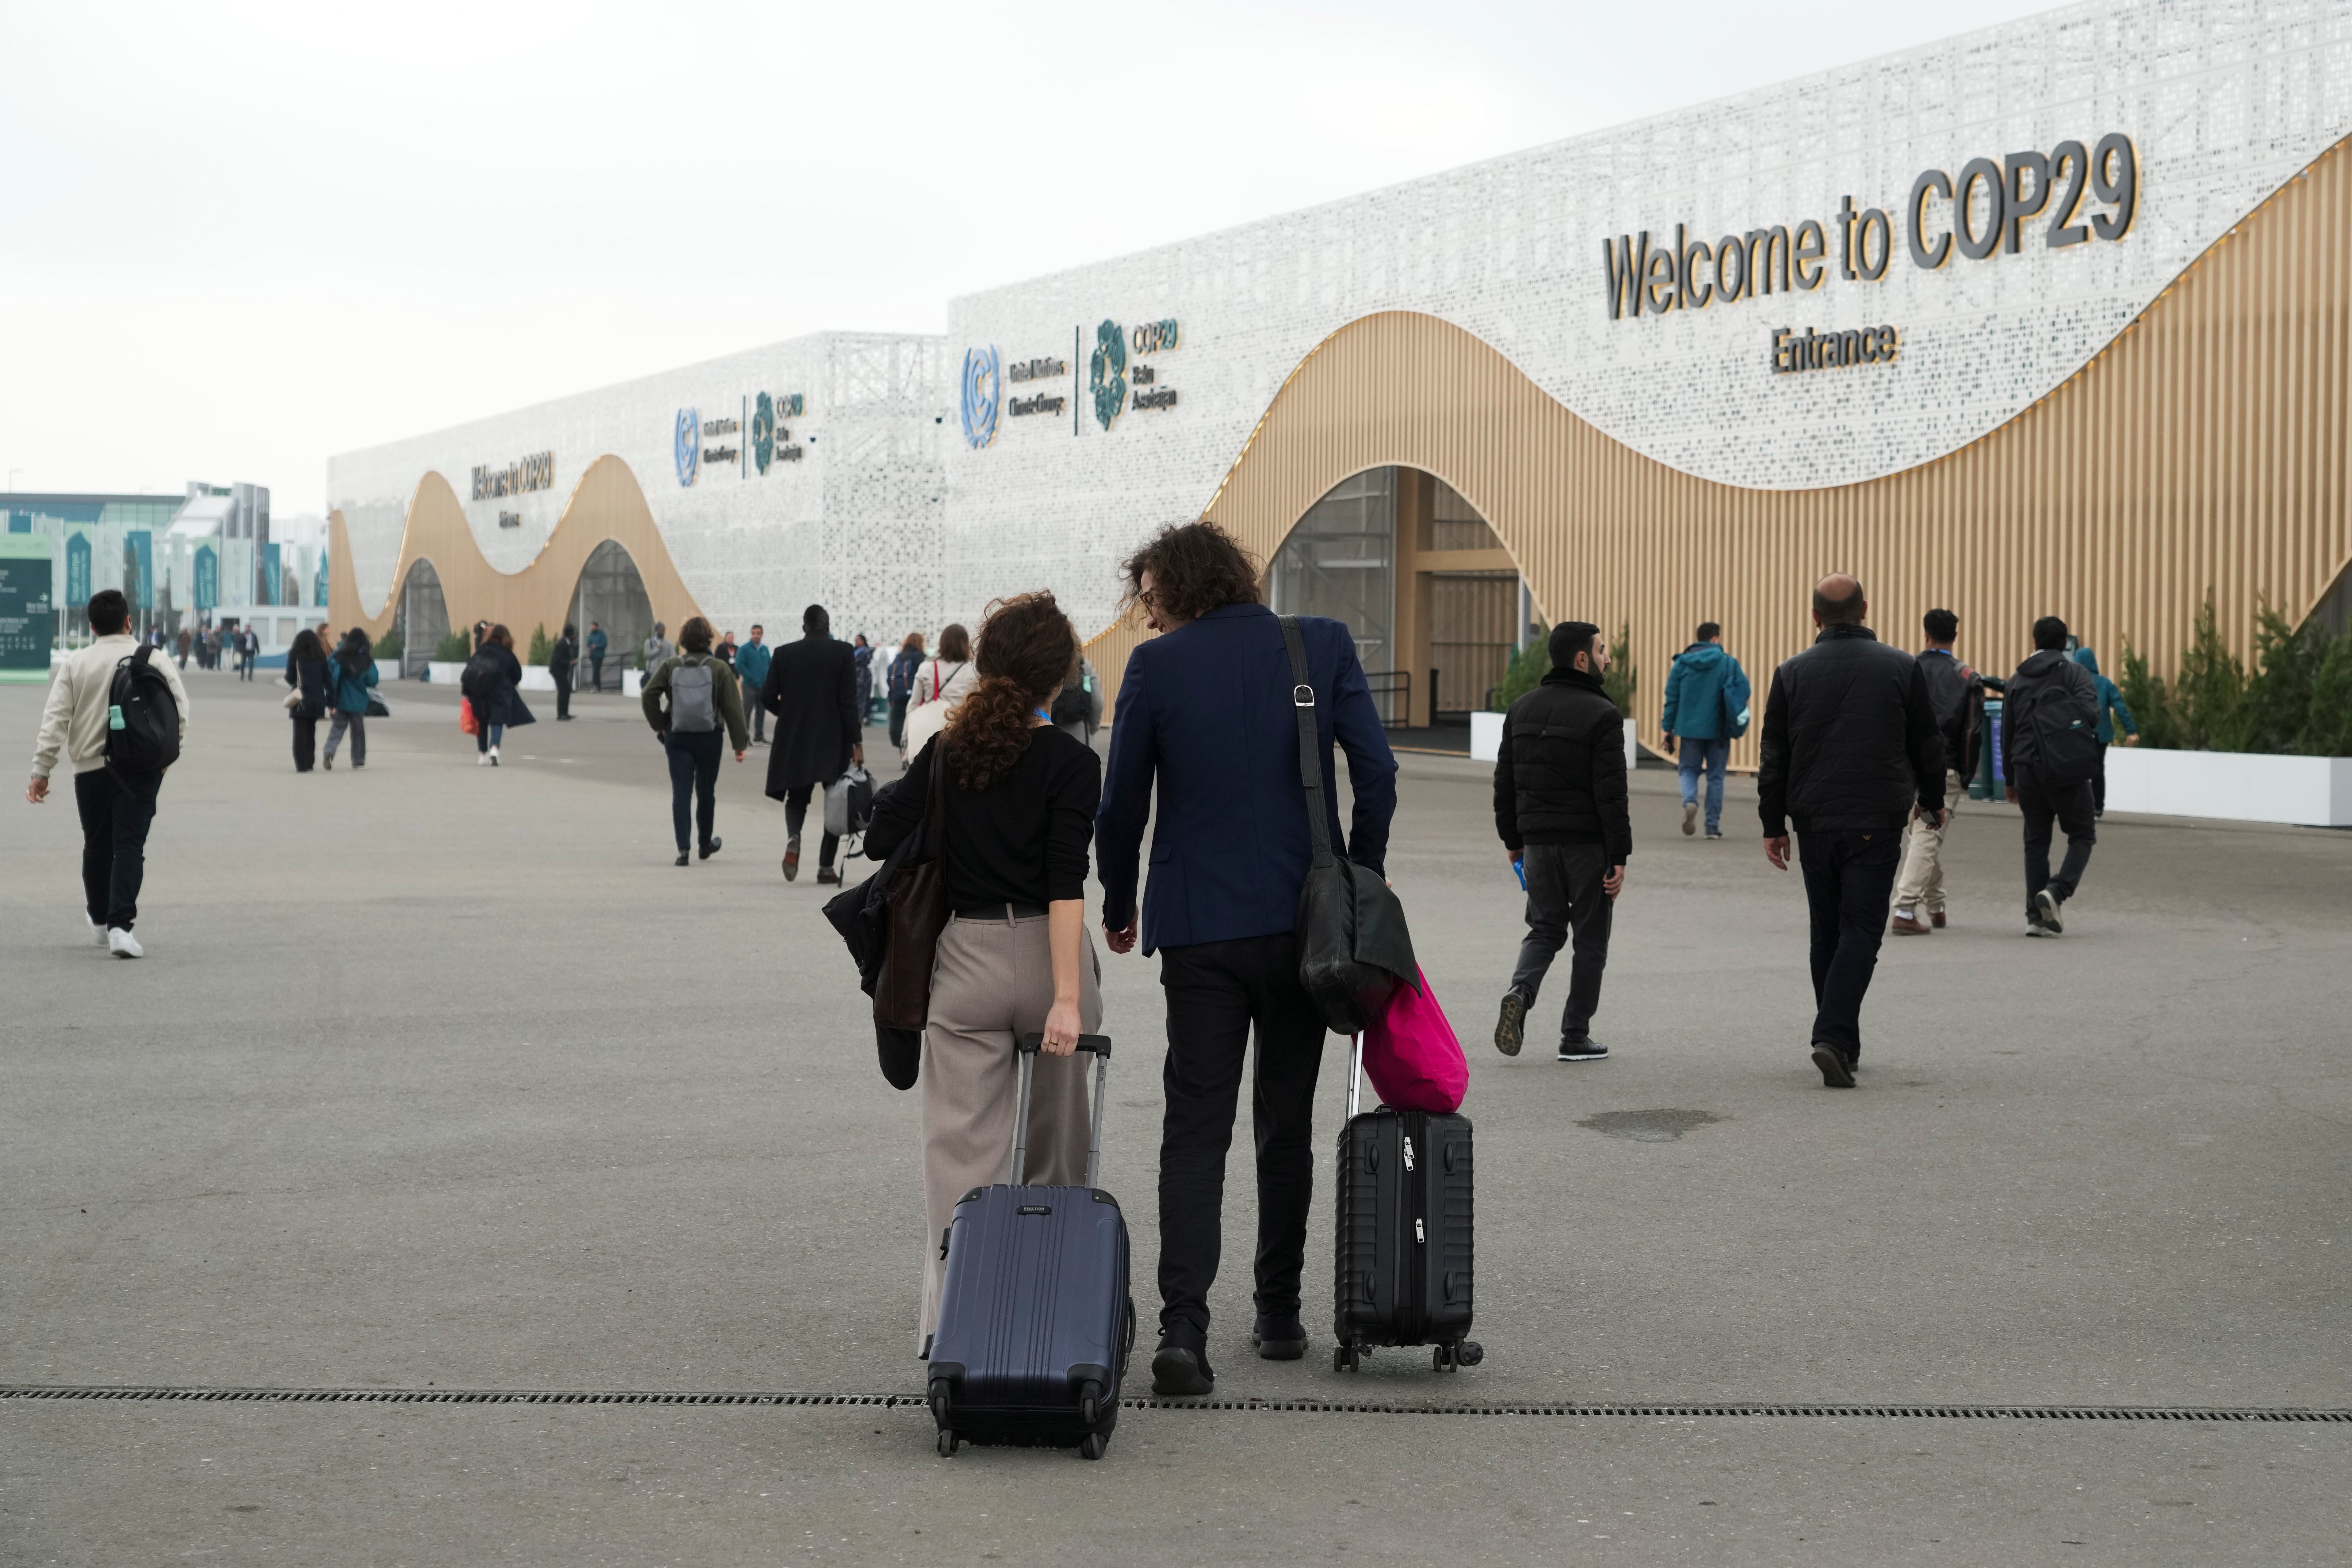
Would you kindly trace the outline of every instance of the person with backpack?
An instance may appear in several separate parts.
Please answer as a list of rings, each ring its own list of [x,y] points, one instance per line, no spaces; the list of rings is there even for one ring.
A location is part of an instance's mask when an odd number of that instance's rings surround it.
[[[1101,721],[1103,705],[1099,681],[1092,663],[1081,656],[1070,675],[1055,696],[1049,710],[1052,722],[1090,748]]]
[[[1664,750],[1672,756],[1680,743],[1679,773],[1683,807],[1682,831],[1686,837],[1695,834],[1700,811],[1698,784],[1701,773],[1706,773],[1705,829],[1708,840],[1721,840],[1720,822],[1730,741],[1745,734],[1749,723],[1751,688],[1743,668],[1723,648],[1719,624],[1710,621],[1698,625],[1694,643],[1674,659],[1665,687],[1663,724]]]
[[[567,622],[551,651],[549,668],[557,693],[557,721],[569,721],[572,717],[569,710],[574,672],[579,657],[579,646],[574,625]]]
[[[887,668],[886,688],[889,742],[900,751],[903,764],[905,720],[911,701],[914,684],[924,660],[925,640],[922,632],[909,632]]]
[[[592,620],[586,641],[586,650],[591,668],[593,688],[598,694],[603,692],[603,665],[606,657],[609,642],[608,636],[597,622]]]
[[[289,689],[289,715],[293,724],[292,749],[296,772],[306,773],[313,770],[316,755],[316,731],[319,720],[327,714],[331,705],[329,656],[318,634],[307,627],[297,634],[289,655],[284,679]]]
[[[707,860],[722,847],[714,830],[716,783],[719,773],[722,726],[739,763],[747,756],[749,742],[741,689],[730,667],[713,654],[713,630],[708,619],[696,615],[680,627],[680,653],[664,661],[645,681],[641,696],[643,712],[666,749],[673,792],[673,819],[678,868],[689,865],[689,826],[696,827],[699,857]]]
[[[352,764],[354,769],[365,767],[367,747],[365,724],[372,689],[378,682],[371,641],[362,628],[354,626],[347,633],[326,673],[333,717],[323,754],[323,767],[331,772],[336,752],[347,728],[352,735]]]
[[[62,755],[75,771],[74,795],[84,839],[81,867],[86,913],[95,942],[120,959],[142,958],[144,950],[132,934],[143,878],[144,848],[165,772],[179,757],[186,731],[189,702],[178,671],[131,635],[129,601],[119,589],[104,589],[90,597],[86,612],[94,640],[57,666],[40,721],[26,800],[35,806],[47,802],[53,768]]]
[[[2035,649],[2008,682],[2002,716],[2002,751],[2008,775],[2006,796],[2022,814],[2029,937],[2057,937],[2063,930],[2061,906],[2075,895],[2095,844],[2095,778],[2100,761],[2097,738],[2098,696],[2095,677],[2065,653],[2069,628],[2055,616],[2037,619],[2032,629]],[[2063,862],[2054,878],[2048,868],[2053,821],[2063,830],[2068,844]]]
[[[1927,645],[1916,658],[1927,686],[1946,757],[1946,810],[1941,819],[1916,815],[1906,829],[1890,929],[1896,935],[1928,934],[1947,924],[1946,895],[1940,857],[1949,820],[1957,816],[1979,759],[1986,690],[1999,686],[1977,673],[1953,653],[1958,618],[1948,609],[1934,608],[1922,618]]]
[[[2095,819],[2104,816],[2106,790],[2105,756],[2116,739],[2116,727],[2119,723],[2123,731],[2122,744],[2137,747],[2141,740],[2136,719],[2116,682],[2100,671],[2094,649],[2084,645],[2075,649],[2071,657],[2093,677],[2096,692],[2098,755],[2097,769],[2093,779]]]
[[[513,650],[513,635],[502,623],[487,626],[478,651],[461,674],[461,691],[474,709],[478,766],[499,766],[499,746],[506,730],[536,721],[519,693],[522,668]]]

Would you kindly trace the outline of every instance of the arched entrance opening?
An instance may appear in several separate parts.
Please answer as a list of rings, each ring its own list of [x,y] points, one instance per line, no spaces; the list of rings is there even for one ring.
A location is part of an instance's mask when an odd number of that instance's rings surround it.
[[[651,634],[655,617],[642,578],[628,552],[617,542],[609,539],[598,543],[584,564],[572,600],[572,622],[577,627],[584,653],[591,625],[600,626],[609,639],[604,675],[617,682],[618,671],[633,667],[643,641]]]
[[[413,563],[402,584],[397,626],[401,635],[400,675],[404,679],[417,679],[425,674],[426,664],[437,657],[437,647],[450,633],[445,596],[436,571],[430,561],[420,557]]]
[[[1268,565],[1266,597],[1278,613],[1328,616],[1349,623],[1382,717],[1391,727],[1439,731],[1436,744],[1466,746],[1469,712],[1487,707],[1513,653],[1533,635],[1534,607],[1517,565],[1486,521],[1460,494],[1433,474],[1408,467],[1384,466],[1361,471],[1332,488],[1300,517]]]

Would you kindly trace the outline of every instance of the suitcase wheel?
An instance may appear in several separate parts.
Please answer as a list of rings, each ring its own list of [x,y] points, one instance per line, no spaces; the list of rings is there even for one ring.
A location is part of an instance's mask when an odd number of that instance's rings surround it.
[[[1456,1346],[1456,1358],[1458,1364],[1465,1366],[1475,1366],[1483,1363],[1484,1353],[1482,1345],[1475,1342],[1465,1340]]]
[[[1101,1459],[1107,1450],[1107,1439],[1099,1433],[1089,1433],[1079,1442],[1078,1450],[1081,1457],[1087,1461],[1096,1461]]]
[[[948,1427],[951,1405],[951,1386],[946,1378],[935,1378],[930,1381],[928,1390],[928,1403],[937,1425],[944,1431]]]
[[[1090,1427],[1096,1425],[1099,1417],[1102,1390],[1098,1383],[1089,1379],[1081,1384],[1079,1408],[1082,1424]]]
[[[951,1428],[942,1428],[938,1432],[936,1446],[940,1457],[952,1457],[958,1452],[960,1441],[956,1433]]]
[[[1439,1373],[1453,1373],[1458,1369],[1458,1363],[1454,1359],[1450,1346],[1441,1343],[1433,1348],[1433,1370]]]

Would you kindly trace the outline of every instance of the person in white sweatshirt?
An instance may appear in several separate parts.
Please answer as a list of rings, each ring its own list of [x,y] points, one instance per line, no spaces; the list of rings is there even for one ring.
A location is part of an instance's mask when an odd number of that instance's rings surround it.
[[[88,918],[96,942],[119,958],[139,958],[144,952],[132,933],[143,874],[144,849],[163,774],[123,775],[107,768],[106,746],[111,687],[118,662],[136,653],[140,640],[129,632],[129,605],[121,591],[108,588],[89,599],[87,616],[97,639],[65,660],[55,672],[41,721],[26,800],[37,806],[47,802],[51,773],[62,752],[75,773],[74,795],[84,836],[82,872]],[[184,744],[189,702],[178,671],[170,659],[154,659],[150,667],[163,673],[177,706],[181,738]]]

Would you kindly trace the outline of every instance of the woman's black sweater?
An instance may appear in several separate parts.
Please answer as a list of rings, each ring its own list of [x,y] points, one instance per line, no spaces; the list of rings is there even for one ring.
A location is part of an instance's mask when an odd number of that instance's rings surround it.
[[[1028,745],[1009,772],[976,794],[961,787],[950,759],[940,799],[945,822],[950,906],[960,911],[1009,904],[1034,906],[1083,898],[1095,815],[1101,791],[1101,761],[1091,749],[1057,728],[1045,726],[1030,729]],[[899,783],[878,803],[865,841],[868,857],[880,861],[922,825],[933,767],[940,764],[944,736],[928,742]]]

